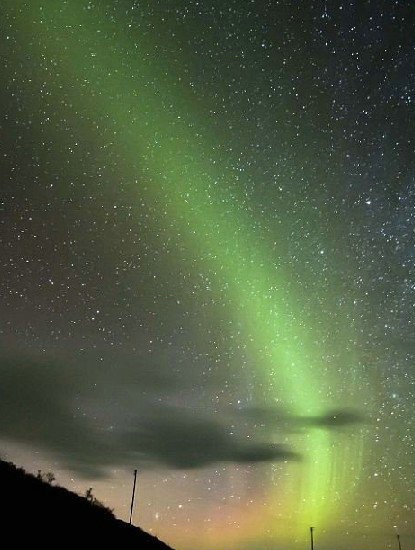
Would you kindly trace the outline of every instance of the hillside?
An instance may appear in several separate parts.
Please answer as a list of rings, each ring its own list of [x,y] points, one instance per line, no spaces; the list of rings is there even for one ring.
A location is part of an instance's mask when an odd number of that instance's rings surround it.
[[[0,461],[0,482],[2,506],[2,540],[9,540],[11,545],[20,547],[20,544],[40,545],[44,548],[73,547],[86,547],[91,544],[95,549],[101,545],[105,548],[112,544],[116,548],[139,548],[145,550],[172,550],[167,545],[140,529],[115,518],[110,510],[92,503],[85,498],[77,495],[63,488],[51,485],[15,466],[11,463]]]

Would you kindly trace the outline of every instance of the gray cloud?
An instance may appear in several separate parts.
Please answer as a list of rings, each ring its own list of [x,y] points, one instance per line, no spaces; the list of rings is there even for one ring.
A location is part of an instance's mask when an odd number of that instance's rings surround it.
[[[289,431],[307,428],[341,429],[348,426],[354,426],[363,423],[365,420],[364,416],[358,411],[350,409],[327,410],[323,414],[306,416],[294,415],[287,414],[282,408],[274,407],[247,407],[237,412],[252,424],[261,426],[270,429],[277,429],[285,431]]]
[[[0,437],[47,450],[57,455],[72,469],[89,476],[103,475],[107,466],[140,464],[150,467],[161,465],[181,469],[197,468],[220,462],[251,463],[295,460],[299,458],[296,453],[270,441],[260,441],[230,432],[225,416],[201,414],[192,409],[168,406],[155,400],[153,391],[164,388],[164,381],[145,369],[138,373],[129,369],[107,369],[103,371],[96,367],[84,369],[77,366],[61,365],[28,359],[4,358],[0,362]],[[101,417],[90,411],[104,411]]]
[[[315,428],[335,430],[360,423],[364,420],[358,412],[350,410],[327,411],[317,416],[292,416],[280,408],[264,407],[233,408],[225,410],[220,414],[201,412],[196,408],[172,406],[173,398],[181,388],[180,377],[171,372],[165,372],[154,365],[130,362],[120,367],[100,368],[99,364],[92,363],[88,368],[68,364],[64,366],[40,360],[8,357],[0,360],[0,438],[7,440],[14,440],[32,447],[39,447],[58,455],[69,467],[88,476],[105,474],[105,469],[111,465],[123,465],[140,464],[147,467],[164,466],[180,469],[197,468],[220,462],[251,463],[296,460],[300,458],[293,450],[274,443],[276,434]]]
[[[349,409],[339,409],[337,410],[333,410],[327,411],[324,415],[318,416],[303,417],[304,423],[312,426],[330,429],[339,429],[348,426],[352,426],[362,424],[365,420],[364,416],[360,412]]]
[[[79,462],[84,464],[93,463],[97,454],[102,454],[104,462],[106,446],[99,435],[71,402],[79,395],[77,379],[70,370],[63,370],[52,364],[25,359],[2,359],[0,364],[0,435],[2,439],[13,440],[34,447],[39,447],[63,456],[70,465]]]
[[[273,462],[285,460],[296,460],[300,457],[290,450],[276,444],[251,441],[228,432],[223,424],[211,417],[199,416],[190,410],[167,408],[162,407],[158,409],[136,428],[132,431],[127,439],[130,443],[129,448],[143,450],[143,458],[177,468],[195,468],[218,462],[253,463],[268,461]]]

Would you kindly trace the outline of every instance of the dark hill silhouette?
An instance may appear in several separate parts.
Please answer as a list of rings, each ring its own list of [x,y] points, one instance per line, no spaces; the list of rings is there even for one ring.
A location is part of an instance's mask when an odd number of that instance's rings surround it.
[[[8,546],[19,548],[29,547],[52,548],[74,548],[78,547],[107,548],[112,546],[117,549],[132,548],[147,550],[172,550],[167,545],[140,529],[115,518],[111,510],[58,486],[54,486],[30,474],[8,462],[0,461],[0,494],[2,511],[1,516],[2,521],[1,530],[2,540],[8,540]]]

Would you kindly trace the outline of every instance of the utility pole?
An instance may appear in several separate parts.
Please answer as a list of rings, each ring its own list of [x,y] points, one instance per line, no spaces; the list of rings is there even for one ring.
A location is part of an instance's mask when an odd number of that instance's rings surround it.
[[[134,504],[135,494],[136,485],[137,473],[137,469],[135,469],[134,472],[134,478],[132,496],[131,500],[130,513],[129,523],[131,526],[132,522],[132,517]]]
[[[310,541],[311,547],[310,545],[311,550],[314,550],[314,539],[313,535],[314,527],[310,527]]]
[[[398,546],[398,550],[402,550],[400,538],[400,534],[397,533],[396,537],[397,535]]]

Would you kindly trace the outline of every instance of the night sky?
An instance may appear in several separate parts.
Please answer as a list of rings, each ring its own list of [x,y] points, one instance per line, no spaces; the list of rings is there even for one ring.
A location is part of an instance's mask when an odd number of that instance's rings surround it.
[[[415,11],[413,1],[215,0],[3,0],[0,24],[1,63],[0,340],[0,454],[33,472],[53,470],[60,484],[83,494],[88,487],[122,519],[128,520],[133,468],[139,469],[135,522],[179,550],[300,550],[308,547],[309,527],[314,525],[316,550],[369,550],[395,548],[399,532],[404,550],[415,545],[415,353],[414,320],[415,262]]]

